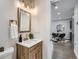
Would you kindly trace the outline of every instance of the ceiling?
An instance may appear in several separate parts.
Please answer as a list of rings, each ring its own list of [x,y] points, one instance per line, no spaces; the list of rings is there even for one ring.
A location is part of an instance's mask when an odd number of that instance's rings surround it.
[[[60,0],[56,3],[55,4],[56,6],[53,5],[54,2],[52,0],[51,5],[51,12],[52,16],[51,16],[53,20],[60,19],[64,19],[69,18],[74,15],[74,8],[76,3],[77,5],[77,0]],[[57,9],[54,8],[57,6]]]

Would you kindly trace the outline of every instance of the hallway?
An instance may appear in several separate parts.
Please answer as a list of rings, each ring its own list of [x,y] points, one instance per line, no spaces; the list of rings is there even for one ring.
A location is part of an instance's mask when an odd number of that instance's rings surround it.
[[[57,42],[59,43],[52,43],[54,44],[54,48],[53,52],[52,56],[53,54],[52,59],[76,59],[73,49],[71,46],[71,43],[69,42],[63,43]]]

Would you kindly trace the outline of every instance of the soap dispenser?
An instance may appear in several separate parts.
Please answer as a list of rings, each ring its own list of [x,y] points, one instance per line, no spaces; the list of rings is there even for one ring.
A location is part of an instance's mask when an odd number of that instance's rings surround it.
[[[22,42],[22,35],[20,35],[19,38],[19,42]]]

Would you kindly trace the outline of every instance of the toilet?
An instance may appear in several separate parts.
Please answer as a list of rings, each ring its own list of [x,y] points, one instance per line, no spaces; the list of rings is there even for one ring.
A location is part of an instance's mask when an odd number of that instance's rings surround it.
[[[15,48],[11,47],[6,49],[2,52],[0,52],[0,59],[12,59],[13,54],[14,50],[14,49]]]

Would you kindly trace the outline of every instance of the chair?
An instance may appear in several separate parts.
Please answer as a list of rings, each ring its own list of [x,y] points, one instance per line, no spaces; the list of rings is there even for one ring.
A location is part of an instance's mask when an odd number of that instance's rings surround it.
[[[56,33],[52,33],[52,38],[54,38],[53,42],[54,41],[57,41],[58,34]]]
[[[63,40],[64,36],[65,38],[65,33],[59,35],[60,40]]]
[[[52,38],[56,38],[58,35],[56,33],[52,33]]]

